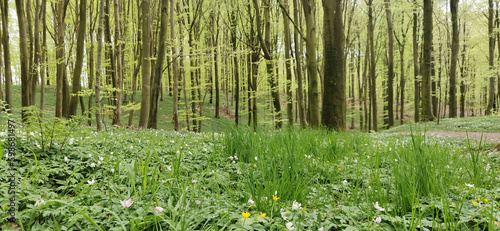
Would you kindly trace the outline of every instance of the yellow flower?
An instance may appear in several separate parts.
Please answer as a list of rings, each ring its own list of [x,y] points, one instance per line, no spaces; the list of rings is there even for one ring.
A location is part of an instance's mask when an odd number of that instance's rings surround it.
[[[280,198],[275,195],[271,195],[273,196],[273,200],[276,201],[280,199]]]
[[[343,169],[339,168],[337,169],[340,171]]]
[[[472,203],[475,205],[479,203],[473,200]]]
[[[483,200],[486,202],[488,202],[488,200],[486,199]]]
[[[260,217],[265,218],[266,217],[266,213],[262,213],[262,211],[259,215]]]
[[[254,167],[257,167],[256,163],[255,165],[254,163]]]
[[[243,218],[247,219],[248,218],[249,218],[251,214],[248,212],[243,212],[242,214]]]

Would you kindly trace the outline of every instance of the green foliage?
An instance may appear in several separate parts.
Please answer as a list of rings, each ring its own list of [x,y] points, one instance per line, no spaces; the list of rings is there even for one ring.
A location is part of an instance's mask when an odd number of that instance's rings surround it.
[[[99,133],[81,125],[83,118],[66,121],[44,117],[34,108],[28,108],[30,115],[24,125],[16,127],[18,182],[16,191],[19,225],[24,230],[275,230],[283,230],[293,226],[297,230],[377,230],[498,230],[499,206],[498,174],[500,159],[497,154],[486,153],[472,140],[467,148],[463,143],[418,134],[408,135],[338,133],[321,130],[302,130],[287,128],[279,131],[263,130],[255,133],[249,128],[232,128],[223,134],[207,133],[172,132],[115,128]],[[8,195],[0,198],[0,219],[6,220]],[[9,163],[3,158],[0,163],[0,171],[6,172]],[[129,199],[134,203],[126,208],[119,203]],[[1,194],[7,195],[6,183],[2,183]],[[8,149],[6,139],[2,136],[2,149]],[[11,224],[1,223],[2,230],[10,228]],[[1,175],[2,182],[7,182],[7,175]],[[164,208],[161,212],[156,212],[155,207]],[[243,217],[243,212],[249,212],[248,218]],[[374,222],[380,217],[381,223]]]

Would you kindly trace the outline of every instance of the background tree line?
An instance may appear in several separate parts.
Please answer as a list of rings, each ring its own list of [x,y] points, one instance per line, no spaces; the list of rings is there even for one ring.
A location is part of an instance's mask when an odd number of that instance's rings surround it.
[[[143,128],[157,128],[159,109],[164,100],[171,98],[172,106],[169,115],[159,115],[172,121],[175,130],[185,129],[200,132],[208,106],[214,107],[214,118],[230,114],[236,124],[247,124],[255,129],[263,122],[263,109],[271,116],[270,126],[299,125],[303,128],[323,126],[337,130],[356,129],[377,131],[381,127],[386,128],[409,121],[428,121],[446,117],[489,115],[500,110],[500,89],[500,6],[498,0],[386,0],[382,1],[364,0],[255,0],[249,1],[227,0],[163,0],[159,1],[101,0],[32,0],[14,0],[1,2],[1,93],[2,99],[12,106],[12,84],[21,84],[22,107],[35,105],[57,117],[70,118],[80,112],[89,116],[89,124],[95,123],[100,131],[105,117],[114,125],[137,125]],[[56,104],[45,108],[45,94],[56,94]],[[55,92],[46,92],[46,85],[55,85]],[[134,120],[135,111],[139,111],[138,122]]]

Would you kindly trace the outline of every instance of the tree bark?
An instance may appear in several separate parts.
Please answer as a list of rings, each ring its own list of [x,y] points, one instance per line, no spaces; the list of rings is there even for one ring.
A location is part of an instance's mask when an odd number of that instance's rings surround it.
[[[178,111],[178,102],[179,98],[178,87],[178,77],[179,77],[177,60],[178,56],[176,45],[175,23],[174,18],[174,12],[175,0],[171,0],[170,3],[170,19],[171,39],[173,43],[174,43],[172,47],[172,56],[173,54],[172,60],[173,72],[172,70],[173,76],[173,113],[174,129],[175,131],[179,131]]]
[[[495,89],[495,80],[493,72],[494,68],[494,58],[495,40],[493,23],[494,17],[494,13],[493,0],[488,0],[488,24],[489,46],[489,54],[488,61],[490,69],[490,74],[488,89],[488,99],[487,108],[485,112],[486,115],[491,115],[493,110],[494,105]]]
[[[433,17],[432,19],[433,5],[432,0],[424,0],[423,28],[424,33],[423,38],[423,52],[422,75],[422,112],[424,121],[430,121],[434,120],[434,117],[432,109],[431,83],[432,67],[432,55],[433,33],[432,35],[433,27]]]
[[[115,62],[116,60],[115,77],[113,82],[113,86],[115,89],[115,108],[114,112],[113,121],[112,120],[113,125],[121,125],[121,113],[123,86],[123,67],[122,50],[123,44],[121,36],[121,30],[120,25],[121,27],[120,14],[120,5],[118,0],[114,0],[114,5],[115,27]]]
[[[345,41],[343,28],[342,11],[342,0],[323,0],[324,20],[324,56],[325,60],[324,79],[323,105],[322,116],[322,124],[328,128],[343,132],[346,128],[346,87],[345,66],[344,45]]]
[[[151,53],[150,55],[151,43],[151,39],[150,37],[151,33],[151,29],[150,25],[151,21],[150,6],[151,0],[142,0],[142,16],[143,14],[142,29],[143,32],[142,37],[142,49],[143,55],[142,60],[142,81],[141,104],[140,119],[139,123],[139,127],[143,128],[147,127],[150,110],[150,81],[151,77],[150,64]]]
[[[373,0],[369,0],[368,3],[369,10],[368,13],[368,38],[369,42],[370,62],[370,98],[372,113],[371,112],[372,118],[372,130],[376,132],[378,131],[378,116],[376,92],[376,69],[374,41],[374,37],[373,33],[374,29],[373,20]]]
[[[26,115],[27,116],[24,110],[24,107],[30,106],[29,101],[30,103],[29,96],[29,88],[30,86],[28,82],[29,74],[28,57],[29,59],[28,48],[27,33],[26,28],[24,8],[23,1],[21,0],[16,0],[16,10],[18,18],[19,28],[19,35],[20,45],[19,43],[20,51],[21,77],[21,88],[22,96],[21,94],[22,102],[22,116],[24,120]]]
[[[11,65],[10,48],[10,44],[9,39],[10,41],[8,22],[9,16],[8,1],[2,1],[0,4],[1,8],[2,18],[2,37],[4,60],[4,64],[5,70],[4,68],[5,78],[5,100],[7,104],[5,109],[12,109],[12,74]],[[7,110],[8,114],[13,112],[11,110]]]
[[[316,46],[316,40],[315,9],[315,0],[302,0],[305,19],[306,23],[307,30],[306,47],[307,71],[309,79],[308,91],[309,97],[309,102],[310,126],[314,128],[319,126],[320,120],[319,95],[319,79],[317,71]]]
[[[150,103],[151,107],[148,124],[148,128],[152,128],[157,129],[157,121],[159,102],[159,92],[161,91],[160,87],[162,76],[163,65],[166,52],[167,29],[167,25],[168,15],[167,17],[168,0],[161,0],[161,20],[160,37],[158,41],[159,45],[158,46],[158,53],[155,65],[153,79],[153,84],[151,96],[151,101]]]
[[[394,93],[393,87],[394,75],[394,38],[393,31],[392,14],[390,8],[390,0],[384,0],[385,4],[386,14],[387,25],[388,47],[388,77],[386,93],[386,101],[387,105],[388,113],[386,120],[386,125],[388,129],[394,126],[394,113],[393,109]]]
[[[72,89],[71,104],[70,102],[69,116],[75,116],[77,112],[78,101],[79,97],[78,94],[81,90],[81,75],[83,67],[84,49],[84,44],[86,29],[86,21],[87,15],[86,17],[87,0],[81,0],[80,3],[79,22],[77,40],[76,57],[75,68],[73,74]]]
[[[294,33],[295,54],[296,66],[296,74],[298,98],[297,99],[298,103],[298,107],[297,109],[299,117],[300,125],[303,130],[306,126],[304,111],[303,81],[302,64],[302,54],[300,42],[303,40],[299,36],[298,30],[299,29],[295,28]],[[298,0],[294,0],[294,22],[300,22],[299,17],[299,5]]]
[[[288,0],[284,0],[283,3],[284,6],[283,13],[284,30],[285,54],[286,88],[287,100],[286,99],[287,105],[287,112],[288,124],[292,127],[294,123],[293,107],[292,76],[291,63],[292,55],[290,29],[290,23],[289,19],[287,15],[289,10],[289,4]]]
[[[457,99],[456,95],[457,91],[456,86],[457,85],[456,74],[457,65],[459,52],[459,37],[458,18],[457,14],[458,8],[458,4],[459,0],[450,0],[450,6],[452,25],[452,39],[451,54],[450,73],[449,102],[449,118],[457,118]]]
[[[100,98],[101,82],[101,68],[102,64],[103,34],[103,30],[104,8],[104,1],[106,0],[100,0],[99,15],[99,21],[97,38],[98,44],[97,52],[96,69],[95,93],[95,101],[97,109],[96,112],[96,123],[97,129],[98,131],[102,131],[101,113],[101,102]]]
[[[412,34],[413,42],[413,54],[414,76],[414,89],[415,87],[414,94],[414,122],[419,122],[420,120],[420,89],[421,91],[419,76],[420,73],[419,68],[419,63],[418,56],[419,58],[418,37],[418,29],[419,15],[417,9],[418,9],[417,0],[414,0],[413,19],[413,36]]]

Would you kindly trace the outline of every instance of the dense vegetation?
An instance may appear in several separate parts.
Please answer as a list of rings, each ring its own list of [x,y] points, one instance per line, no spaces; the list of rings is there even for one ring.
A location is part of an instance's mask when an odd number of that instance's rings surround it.
[[[456,139],[417,135],[391,134],[339,133],[317,130],[283,129],[279,131],[261,129],[255,134],[252,129],[243,127],[230,129],[223,133],[201,133],[111,128],[104,132],[96,132],[94,128],[82,127],[78,120],[67,121],[56,118],[38,119],[39,110],[35,109],[29,112],[35,116],[23,125],[16,124],[19,184],[17,189],[19,225],[24,230],[227,230],[231,229],[242,230],[340,230],[494,230],[499,228],[499,155],[488,148],[493,145],[473,140]],[[0,171],[8,170],[8,161],[2,156]],[[8,207],[2,205],[0,219],[5,220]],[[8,196],[1,196],[0,204],[7,205]],[[5,154],[7,143],[2,132],[2,146]],[[486,121],[498,121],[498,117],[482,117]],[[7,187],[1,186],[1,194],[7,195]],[[2,223],[2,229],[9,229],[12,224]],[[411,128],[421,130],[425,128],[417,125]],[[6,182],[6,176],[2,175],[2,182]]]

